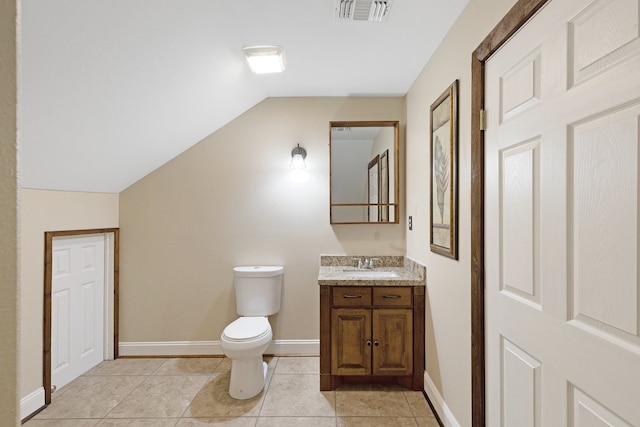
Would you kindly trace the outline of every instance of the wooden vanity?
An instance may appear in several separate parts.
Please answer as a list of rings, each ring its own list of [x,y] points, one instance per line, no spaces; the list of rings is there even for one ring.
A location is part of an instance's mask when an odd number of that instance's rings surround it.
[[[320,298],[320,390],[332,390],[343,384],[396,384],[414,390],[424,390],[425,286],[424,276],[400,267],[391,268],[398,272],[398,277],[381,279],[361,277],[353,278],[347,274],[341,275],[341,269],[334,266],[321,266],[319,278]]]

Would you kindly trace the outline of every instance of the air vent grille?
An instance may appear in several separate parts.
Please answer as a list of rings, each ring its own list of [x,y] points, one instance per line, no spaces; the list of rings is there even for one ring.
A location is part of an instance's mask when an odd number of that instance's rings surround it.
[[[335,15],[337,20],[342,21],[355,21],[378,22],[384,22],[387,20],[392,2],[392,0],[336,0],[336,11]]]

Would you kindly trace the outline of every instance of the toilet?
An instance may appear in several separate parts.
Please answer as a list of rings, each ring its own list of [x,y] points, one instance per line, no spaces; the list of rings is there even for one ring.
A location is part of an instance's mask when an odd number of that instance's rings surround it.
[[[241,317],[226,326],[221,336],[220,343],[223,352],[232,362],[229,390],[230,397],[241,400],[249,399],[259,394],[264,387],[267,370],[267,365],[261,357],[272,341],[272,330],[267,317],[279,312],[281,304],[281,295],[284,267],[280,266],[240,266],[234,268],[234,283],[237,312]]]

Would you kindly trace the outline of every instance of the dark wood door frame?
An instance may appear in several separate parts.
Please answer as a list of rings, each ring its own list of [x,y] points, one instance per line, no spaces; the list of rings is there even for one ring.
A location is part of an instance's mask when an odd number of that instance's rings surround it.
[[[72,230],[62,231],[52,231],[44,233],[45,241],[44,286],[43,345],[43,384],[45,395],[45,405],[51,404],[51,359],[52,293],[52,253],[53,240],[55,237],[70,236],[79,236],[93,234],[113,234],[113,306],[114,358],[118,358],[119,325],[119,228],[103,228],[99,229]]]
[[[550,0],[519,0],[489,34],[472,54],[472,93],[471,144],[472,148],[471,173],[471,290],[472,392],[472,425],[476,427],[485,426],[485,328],[484,293],[485,289],[484,274],[484,133],[481,129],[481,113],[484,109],[485,91],[485,62],[514,34]]]

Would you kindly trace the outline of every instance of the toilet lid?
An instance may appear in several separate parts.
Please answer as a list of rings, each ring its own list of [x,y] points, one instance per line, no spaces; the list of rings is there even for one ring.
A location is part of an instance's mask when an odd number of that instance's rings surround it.
[[[240,317],[226,327],[223,332],[224,338],[230,341],[244,341],[258,339],[268,335],[270,331],[270,325],[266,317]]]

